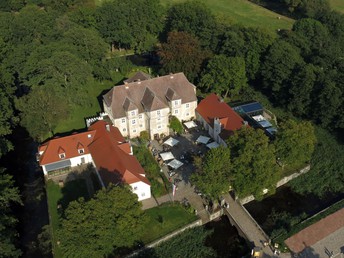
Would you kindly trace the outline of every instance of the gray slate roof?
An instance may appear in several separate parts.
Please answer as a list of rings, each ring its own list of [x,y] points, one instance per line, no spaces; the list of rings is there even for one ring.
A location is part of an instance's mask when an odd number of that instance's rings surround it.
[[[103,97],[104,102],[109,108],[111,105],[112,114],[114,118],[120,118],[126,116],[125,112],[137,108],[140,113],[147,111],[152,111],[169,107],[168,102],[172,100],[181,99],[182,103],[186,103],[194,101],[197,101],[196,94],[196,87],[188,81],[183,73],[176,73],[178,74],[173,74],[140,81],[131,82],[123,85],[115,86],[107,93]]]

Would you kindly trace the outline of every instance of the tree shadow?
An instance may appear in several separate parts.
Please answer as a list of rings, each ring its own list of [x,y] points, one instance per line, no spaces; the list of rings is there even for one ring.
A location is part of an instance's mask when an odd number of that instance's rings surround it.
[[[315,252],[314,248],[310,247],[305,248],[301,253],[300,253],[295,256],[295,257],[300,258],[321,258],[321,256],[317,253]],[[327,254],[329,258],[331,256]],[[327,253],[325,249],[325,254]]]

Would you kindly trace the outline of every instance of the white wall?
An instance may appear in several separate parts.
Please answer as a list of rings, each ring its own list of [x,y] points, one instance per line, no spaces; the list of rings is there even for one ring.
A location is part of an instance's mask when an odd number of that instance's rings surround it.
[[[150,185],[147,184],[143,182],[136,182],[129,185],[132,187],[133,194],[134,192],[138,197],[138,201],[140,201],[146,199],[151,198],[151,194]]]

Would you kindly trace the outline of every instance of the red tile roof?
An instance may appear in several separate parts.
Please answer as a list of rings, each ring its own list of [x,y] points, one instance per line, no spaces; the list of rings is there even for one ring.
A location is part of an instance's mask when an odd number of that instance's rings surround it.
[[[200,102],[197,107],[196,110],[205,120],[209,125],[213,127],[215,118],[218,118],[224,129],[228,132],[232,132],[241,128],[244,122],[242,118],[227,104],[224,102],[222,102],[216,94],[212,93]]]
[[[68,159],[90,153],[86,147],[83,154],[79,154],[78,149],[80,149],[79,146],[81,144],[84,146],[88,146],[92,142],[95,132],[93,131],[89,131],[87,132],[79,133],[64,137],[55,138],[43,144],[39,148],[39,152],[43,151],[43,153],[40,157],[40,162],[39,160],[40,165],[45,165],[56,162],[61,161],[59,154],[65,153],[65,158],[63,159]]]
[[[89,131],[84,133],[74,134],[66,137],[56,138],[49,141],[39,147],[39,151],[43,153],[40,158],[40,165],[45,165],[56,162],[61,160],[59,156],[60,153],[65,153],[65,159],[68,159],[79,156],[78,148],[84,148],[84,152],[82,155],[90,153],[95,164],[101,176],[103,181],[106,185],[111,182],[115,183],[120,180],[129,184],[142,181],[143,182],[150,185],[148,179],[144,177],[145,172],[134,155],[130,155],[131,149],[130,145],[121,134],[118,128],[110,125],[104,121],[99,121],[90,126]]]
[[[106,128],[107,123],[103,121],[99,121],[91,125],[90,129],[96,131],[94,140],[88,147],[91,153],[94,162],[105,184],[113,182],[114,178],[113,173],[116,173],[119,178],[129,184],[141,181],[150,185],[148,179],[144,177],[145,173],[135,156],[129,154],[130,152],[130,147],[121,134],[117,127],[109,126],[110,132]],[[122,148],[121,145],[125,145]]]
[[[304,249],[313,245],[324,238],[341,228],[344,227],[344,207],[342,209],[330,215],[308,227],[302,230],[296,234],[285,240],[285,242],[289,248],[291,250],[296,253],[300,252]]]

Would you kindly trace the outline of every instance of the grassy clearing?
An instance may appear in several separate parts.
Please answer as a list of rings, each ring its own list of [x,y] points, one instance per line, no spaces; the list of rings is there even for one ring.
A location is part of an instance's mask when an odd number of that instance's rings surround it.
[[[57,231],[60,227],[60,223],[61,209],[65,209],[67,207],[68,203],[81,197],[88,199],[89,197],[87,190],[86,184],[84,180],[78,180],[74,181],[71,181],[65,184],[65,185],[62,189],[59,185],[52,181],[48,181],[46,185],[47,196],[49,213],[50,218],[50,222],[52,230],[52,243],[53,253],[55,258],[63,257],[62,253],[60,249],[57,244],[58,239],[57,235]],[[62,205],[62,208],[58,209],[58,205]]]
[[[238,24],[246,26],[255,27],[260,27],[265,29],[271,32],[275,32],[279,29],[291,29],[293,24],[294,20],[276,13],[257,5],[250,2],[246,0],[200,0],[203,2],[209,7],[218,18],[227,22],[231,24]],[[184,2],[186,0],[161,0],[161,3],[166,6],[176,3]],[[338,2],[343,0],[337,0]]]
[[[90,86],[88,87],[88,91],[90,102],[88,106],[79,106],[71,107],[70,114],[69,118],[65,120],[61,123],[55,128],[54,133],[63,133],[75,130],[83,129],[86,126],[85,121],[85,117],[96,116],[101,110],[101,106],[97,98],[102,94],[102,92],[109,89],[116,84],[122,80],[125,77],[119,73],[112,73],[113,82],[109,81],[99,82],[95,82]]]
[[[342,13],[344,13],[344,1],[342,0],[331,0],[329,1],[330,3],[331,8]]]
[[[189,212],[179,204],[166,204],[161,206],[156,207],[146,210],[147,217],[148,217],[147,221],[145,225],[146,230],[142,240],[145,244],[147,244],[168,234],[176,230],[181,227],[190,223],[196,220],[197,216]]]

